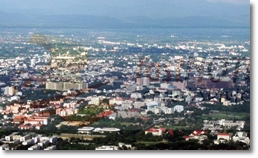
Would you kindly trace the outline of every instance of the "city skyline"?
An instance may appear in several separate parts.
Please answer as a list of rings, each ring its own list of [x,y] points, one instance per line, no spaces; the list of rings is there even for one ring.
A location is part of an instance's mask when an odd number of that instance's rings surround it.
[[[14,0],[6,1],[0,0],[0,150],[247,150],[251,151],[253,144],[251,117],[252,100],[251,65],[252,58],[250,1],[244,0],[129,0],[73,0],[39,1],[28,0],[22,1]]]

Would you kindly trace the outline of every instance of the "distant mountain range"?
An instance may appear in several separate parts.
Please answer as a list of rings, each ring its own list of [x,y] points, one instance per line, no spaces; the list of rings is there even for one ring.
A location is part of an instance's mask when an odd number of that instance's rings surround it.
[[[8,13],[0,11],[0,27],[72,27],[95,28],[158,28],[181,27],[250,27],[250,19],[249,15],[244,15],[236,17],[225,17],[199,16],[195,16],[180,18],[153,18],[137,16],[132,17],[120,18],[105,17],[101,16],[83,15],[38,15],[28,14]]]

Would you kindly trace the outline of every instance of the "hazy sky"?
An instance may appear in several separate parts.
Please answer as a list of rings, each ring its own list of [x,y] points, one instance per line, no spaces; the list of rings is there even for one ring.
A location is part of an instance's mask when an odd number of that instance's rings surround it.
[[[249,0],[0,0],[0,11],[12,13],[41,14],[72,14],[95,15],[102,16],[117,17],[121,18],[131,16],[145,16],[155,18],[164,17],[199,16],[221,16],[244,15],[249,14],[250,2]]]

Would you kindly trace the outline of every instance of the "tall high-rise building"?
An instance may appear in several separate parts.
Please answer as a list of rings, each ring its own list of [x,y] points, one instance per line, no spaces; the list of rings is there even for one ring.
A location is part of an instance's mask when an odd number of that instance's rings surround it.
[[[150,82],[150,79],[148,77],[144,77],[143,79],[142,77],[142,85],[145,86],[149,86]]]
[[[35,58],[31,59],[31,61],[30,66],[33,67],[36,65],[36,59]]]
[[[4,91],[4,95],[11,96],[15,94],[16,93],[16,89],[12,86],[8,87],[10,86],[6,87]]]
[[[136,81],[137,85],[142,85],[142,78],[138,77],[137,79],[136,77]]]

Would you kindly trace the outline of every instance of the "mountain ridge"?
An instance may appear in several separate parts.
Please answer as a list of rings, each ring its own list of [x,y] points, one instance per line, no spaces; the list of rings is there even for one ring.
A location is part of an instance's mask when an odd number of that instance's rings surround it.
[[[233,16],[230,19],[226,18],[210,16],[191,16],[180,18],[152,18],[140,16],[129,17],[123,18],[117,18],[105,16],[81,15],[77,14],[67,15],[64,14],[60,15],[36,15],[30,14],[8,13],[0,11],[0,26],[5,27],[74,27],[97,28],[139,28],[143,27],[152,28],[183,27],[250,27],[250,19],[247,19],[248,15],[244,15],[236,20]]]

